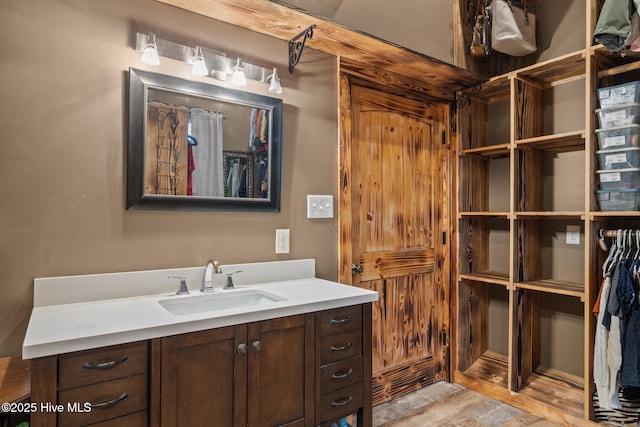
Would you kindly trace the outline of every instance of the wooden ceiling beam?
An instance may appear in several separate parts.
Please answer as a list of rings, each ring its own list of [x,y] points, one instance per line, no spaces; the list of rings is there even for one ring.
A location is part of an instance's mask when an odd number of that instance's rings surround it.
[[[267,0],[157,0],[157,1],[197,13],[214,19],[286,41],[290,40],[310,26],[315,25],[313,37],[306,41],[306,46],[339,57],[344,64],[349,64],[350,70],[357,70],[363,76],[384,79],[379,83],[400,82],[406,86],[416,88],[419,92],[436,95],[436,99],[453,100],[455,91],[476,85],[486,80],[485,77],[454,66],[430,57],[298,10]]]

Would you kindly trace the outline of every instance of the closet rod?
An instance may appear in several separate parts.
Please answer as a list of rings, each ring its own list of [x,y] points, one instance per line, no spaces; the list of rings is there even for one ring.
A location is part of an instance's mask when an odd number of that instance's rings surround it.
[[[600,229],[599,234],[600,234],[605,237],[617,237],[618,231],[620,230],[608,230]],[[636,229],[621,229],[621,231],[631,231],[635,232],[640,230]]]

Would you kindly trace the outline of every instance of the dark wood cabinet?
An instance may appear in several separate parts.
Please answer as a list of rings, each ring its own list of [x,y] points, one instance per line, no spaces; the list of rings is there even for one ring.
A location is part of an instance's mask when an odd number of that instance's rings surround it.
[[[149,389],[148,341],[144,341],[33,359],[32,364],[32,392],[31,401],[37,405],[37,409],[31,413],[31,426],[56,426],[112,425],[143,426],[148,425]]]
[[[221,427],[260,426],[313,426],[313,360],[314,318],[312,314],[288,317],[162,338],[160,386],[161,404],[160,422],[162,426],[216,425]]]
[[[356,414],[357,425],[361,427],[370,426],[372,422],[372,376],[371,343],[372,338],[371,327],[371,303],[344,307],[318,312],[316,316],[316,376],[316,424],[323,426],[329,426],[343,417]]]
[[[358,427],[371,426],[371,303],[157,338],[146,341],[32,359],[32,402],[64,405],[65,413],[39,411],[31,415],[32,425],[41,427],[94,425],[98,426],[159,426],[274,427],[279,426],[296,427],[327,426],[343,417],[355,414]],[[71,413],[67,407],[79,403],[90,402],[97,405],[89,412]]]

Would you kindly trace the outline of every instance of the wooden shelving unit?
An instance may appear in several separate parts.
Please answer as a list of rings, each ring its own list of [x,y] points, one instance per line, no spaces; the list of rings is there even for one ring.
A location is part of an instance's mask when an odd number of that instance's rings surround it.
[[[602,278],[601,269],[606,254],[596,245],[598,228],[640,228],[640,212],[600,212],[595,192],[598,186],[597,128],[598,88],[640,79],[640,54],[611,54],[601,46],[591,46],[591,36],[601,4],[585,1],[585,48],[560,54],[551,59],[507,71],[458,96],[458,136],[457,217],[458,223],[456,289],[457,337],[453,381],[564,425],[577,425],[594,418],[592,399],[594,388],[592,373],[595,321],[592,310]],[[565,243],[567,225],[579,228],[579,245]]]

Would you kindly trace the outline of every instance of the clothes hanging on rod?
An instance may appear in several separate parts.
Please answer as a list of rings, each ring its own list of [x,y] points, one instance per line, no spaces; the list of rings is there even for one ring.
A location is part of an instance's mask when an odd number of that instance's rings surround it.
[[[640,393],[640,305],[638,299],[640,284],[640,230],[621,230],[609,231],[599,230],[599,239],[604,239],[605,236],[614,238],[602,267],[603,280],[594,310],[597,315],[596,331],[594,349],[594,380],[598,394],[600,407],[607,409],[622,409],[618,396],[621,387],[624,397],[637,397]]]

